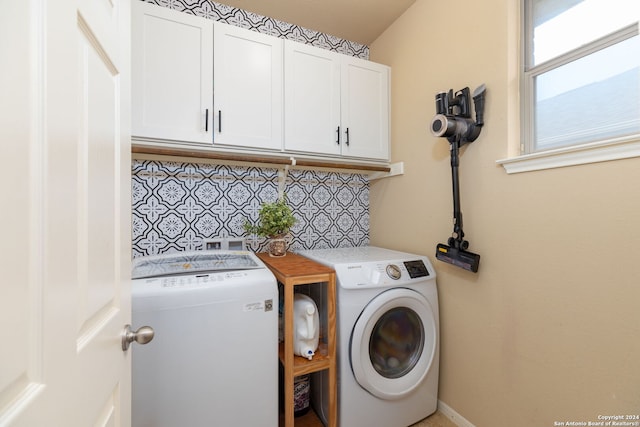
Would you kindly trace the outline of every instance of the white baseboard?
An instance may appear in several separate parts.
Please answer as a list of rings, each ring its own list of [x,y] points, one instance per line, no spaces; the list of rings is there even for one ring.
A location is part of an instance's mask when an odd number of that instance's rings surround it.
[[[456,411],[446,404],[440,400],[438,400],[438,409],[440,413],[441,413],[449,419],[456,425],[459,427],[476,427],[461,415],[456,412]]]

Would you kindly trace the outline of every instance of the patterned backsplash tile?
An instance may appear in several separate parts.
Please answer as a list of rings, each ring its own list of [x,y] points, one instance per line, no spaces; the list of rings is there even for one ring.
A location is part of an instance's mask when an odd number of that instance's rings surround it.
[[[242,225],[246,219],[256,221],[261,203],[275,201],[278,196],[278,169],[269,168],[143,160],[134,160],[132,166],[132,241],[133,257],[201,249],[206,238],[246,237],[249,248],[255,251],[265,251],[266,240],[245,235]],[[369,181],[367,175],[346,173],[290,170],[285,185],[285,193],[297,220],[293,229],[290,249],[295,250],[369,245]]]
[[[307,44],[348,55],[365,59],[369,59],[369,47],[362,44],[322,33],[295,25],[208,0],[142,0],[165,7],[198,16],[253,30],[262,33]]]

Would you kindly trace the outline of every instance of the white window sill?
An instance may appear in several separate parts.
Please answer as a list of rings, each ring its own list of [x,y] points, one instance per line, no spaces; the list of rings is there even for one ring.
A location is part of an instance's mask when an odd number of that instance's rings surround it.
[[[568,147],[504,159],[495,162],[503,166],[508,174],[525,172],[564,167],[636,157],[640,157],[640,140],[636,137],[630,138],[624,138],[581,145],[580,146]]]

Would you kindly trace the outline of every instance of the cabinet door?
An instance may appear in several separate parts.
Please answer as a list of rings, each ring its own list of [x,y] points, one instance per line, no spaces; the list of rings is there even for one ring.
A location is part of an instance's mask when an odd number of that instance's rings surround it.
[[[341,130],[344,143],[342,150],[342,155],[349,156],[385,160],[389,160],[389,77],[390,71],[389,67],[354,57],[343,56],[341,72],[341,106],[342,126]]]
[[[132,1],[132,135],[139,137],[212,144],[213,81],[213,21],[179,12],[140,1]]]
[[[281,150],[283,137],[283,40],[274,37],[222,23],[215,22],[214,29],[214,108],[215,114],[214,145],[222,144],[236,147]]]
[[[324,49],[286,40],[285,45],[285,101],[285,150],[337,155],[341,154],[340,127],[340,55]]]

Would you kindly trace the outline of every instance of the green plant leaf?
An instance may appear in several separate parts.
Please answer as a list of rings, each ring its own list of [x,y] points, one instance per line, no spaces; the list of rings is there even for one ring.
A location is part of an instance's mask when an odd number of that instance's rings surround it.
[[[250,234],[256,234],[261,237],[272,237],[287,234],[296,221],[291,209],[287,204],[285,199],[283,198],[275,202],[264,203],[259,210],[259,217],[257,225],[251,224],[247,219],[243,225],[244,230]]]

